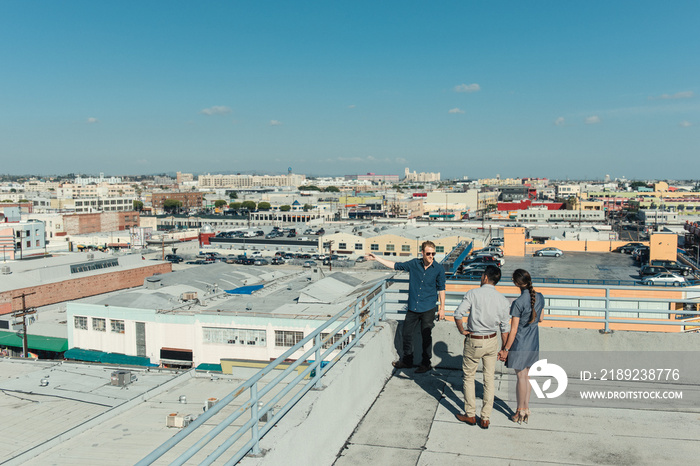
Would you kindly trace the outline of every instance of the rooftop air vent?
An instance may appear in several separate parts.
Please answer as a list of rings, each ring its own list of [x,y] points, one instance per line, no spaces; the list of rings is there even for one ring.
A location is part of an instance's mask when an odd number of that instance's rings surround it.
[[[87,259],[90,260],[94,260],[94,254],[92,253],[88,253],[87,255]]]
[[[182,293],[181,299],[184,301],[188,301],[197,299],[197,292],[195,291],[189,291],[191,292],[186,292]]]
[[[9,266],[2,266],[1,271],[3,275],[7,275],[11,274],[11,270]]]

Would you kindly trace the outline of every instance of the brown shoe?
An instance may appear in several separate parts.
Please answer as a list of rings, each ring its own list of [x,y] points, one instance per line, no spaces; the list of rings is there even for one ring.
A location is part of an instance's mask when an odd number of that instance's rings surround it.
[[[487,419],[480,419],[479,426],[483,429],[488,429],[490,424],[490,421]]]
[[[392,366],[397,369],[408,369],[412,368],[412,365],[407,364],[401,360],[393,362],[392,361]]]
[[[473,425],[472,426],[477,424],[477,421],[475,416],[470,416],[459,414],[457,414],[456,417],[459,421],[464,422],[469,425]]]
[[[418,374],[426,373],[432,369],[432,366],[428,365],[421,365],[416,369],[415,373]]]

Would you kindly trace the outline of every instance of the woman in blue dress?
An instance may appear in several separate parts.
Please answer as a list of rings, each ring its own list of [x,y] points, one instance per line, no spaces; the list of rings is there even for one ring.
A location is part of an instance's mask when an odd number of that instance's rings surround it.
[[[513,274],[513,282],[521,291],[521,295],[511,304],[511,329],[508,339],[503,348],[499,353],[499,359],[506,362],[506,367],[514,369],[517,377],[516,390],[517,408],[515,413],[511,418],[514,422],[527,423],[529,418],[529,401],[531,390],[528,373],[530,368],[539,358],[539,341],[538,324],[543,318],[544,296],[534,290],[530,273],[522,269],[516,269]]]

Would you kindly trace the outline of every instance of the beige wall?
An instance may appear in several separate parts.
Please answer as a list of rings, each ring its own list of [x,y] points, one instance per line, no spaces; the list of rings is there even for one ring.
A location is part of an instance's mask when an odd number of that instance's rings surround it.
[[[503,250],[505,256],[525,256],[525,228],[519,227],[504,228],[504,243]]]
[[[677,256],[677,235],[672,233],[659,233],[650,235],[650,260],[676,260]]]

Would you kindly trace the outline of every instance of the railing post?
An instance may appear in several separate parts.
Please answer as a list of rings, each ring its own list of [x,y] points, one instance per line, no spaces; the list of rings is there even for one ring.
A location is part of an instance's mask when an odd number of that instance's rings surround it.
[[[250,400],[251,398],[251,417],[254,421],[252,427],[252,438],[254,442],[251,452],[254,455],[260,455],[261,451],[259,444],[260,439],[259,432],[259,417],[258,404],[257,381],[251,387],[250,392],[251,390]]]
[[[610,290],[609,288],[605,288],[605,317],[604,328],[602,333],[606,334],[611,333],[609,326],[610,322],[609,323],[610,315]]]
[[[386,303],[387,289],[388,287],[386,279],[382,284],[381,297],[381,311],[380,320],[384,320],[385,319],[386,311]]]
[[[320,359],[321,355],[321,346],[322,338],[320,333],[316,335],[314,340],[316,349],[315,354],[315,361],[316,365],[313,388],[319,389],[321,385],[321,363]]]

